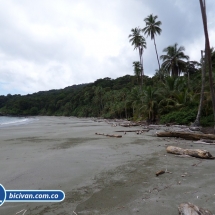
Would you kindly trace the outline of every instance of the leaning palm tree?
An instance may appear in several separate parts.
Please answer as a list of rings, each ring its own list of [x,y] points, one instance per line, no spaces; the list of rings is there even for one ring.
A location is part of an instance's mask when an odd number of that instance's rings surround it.
[[[162,55],[161,54],[160,59],[163,60],[162,66],[165,70],[166,69],[171,72],[172,76],[178,77],[179,76],[181,72],[185,70],[186,61],[183,60],[189,60],[189,56],[188,56],[184,54],[185,48],[182,46],[181,45],[178,49],[178,45],[176,42],[173,46],[169,46],[162,51],[167,53],[165,54],[167,55]]]
[[[140,62],[141,68],[141,83],[143,86],[143,61],[142,57],[143,53],[143,49],[146,48],[146,43],[145,39],[141,34],[141,29],[138,27],[135,28],[131,30],[132,34],[129,35],[130,40],[129,41],[134,47],[134,49],[138,49],[139,53]]]
[[[160,71],[160,64],[158,56],[156,44],[155,40],[155,36],[156,34],[160,35],[161,31],[162,31],[160,27],[160,26],[162,23],[161,21],[157,21],[155,20],[159,17],[157,16],[153,16],[153,14],[150,15],[146,18],[144,20],[146,24],[146,27],[141,30],[146,34],[148,35],[146,36],[150,36],[152,40],[154,40],[155,49],[157,57],[157,58],[159,69]]]
[[[201,11],[203,24],[204,31],[205,37],[205,63],[207,67],[208,65],[209,81],[210,85],[210,89],[212,101],[213,112],[214,118],[214,124],[215,122],[215,95],[213,84],[212,64],[211,58],[210,43],[208,32],[207,19],[206,9],[206,5],[205,0],[199,0],[200,4]],[[214,125],[214,134],[215,132],[215,123]]]

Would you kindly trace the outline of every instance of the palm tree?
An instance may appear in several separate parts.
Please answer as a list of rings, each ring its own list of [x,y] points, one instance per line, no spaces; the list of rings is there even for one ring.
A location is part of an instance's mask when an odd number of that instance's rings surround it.
[[[139,53],[140,62],[141,68],[141,85],[143,85],[143,58],[142,60],[143,51],[144,47],[146,50],[146,43],[145,39],[141,34],[141,29],[138,27],[135,28],[131,30],[132,34],[129,35],[130,40],[129,41],[134,47],[134,49],[138,49]]]
[[[202,73],[202,78],[201,76],[202,81],[201,92],[200,96],[200,100],[197,114],[196,118],[193,124],[193,126],[200,126],[200,120],[201,114],[203,103],[204,95],[205,79],[205,74],[206,66],[204,60],[203,54],[203,50],[201,50],[201,55],[202,69],[201,67]]]
[[[215,67],[215,50],[213,46],[211,49],[211,57],[212,65],[212,69],[214,69]]]
[[[188,90],[190,87],[190,75],[191,75],[199,71],[199,67],[202,65],[196,61],[187,61],[185,65],[185,67],[184,74],[187,75],[187,80]]]
[[[158,110],[158,104],[160,95],[157,88],[153,88],[152,86],[148,86],[143,89],[142,97],[141,95],[141,97],[143,105],[141,108],[146,115],[147,115],[148,121],[149,122],[155,122]]]
[[[139,118],[140,116],[140,108],[142,104],[141,97],[141,89],[139,87],[136,87],[132,88],[132,89],[128,97],[127,103],[131,106],[129,107],[132,107],[133,112],[132,116],[133,114],[133,118]]]
[[[150,15],[146,18],[144,20],[146,24],[146,27],[141,30],[146,34],[147,34],[147,38],[149,35],[153,41],[154,40],[155,49],[157,57],[157,58],[159,69],[160,71],[160,64],[158,56],[156,44],[155,40],[155,36],[156,34],[160,35],[161,31],[162,31],[160,27],[160,26],[162,23],[161,21],[157,21],[155,20],[159,17],[157,16],[153,16],[153,14]]]
[[[134,73],[134,74],[137,78],[137,83],[139,83],[139,78],[141,75],[141,65],[139,61],[135,61],[134,63],[133,61]]]
[[[201,11],[203,24],[204,31],[205,37],[205,62],[206,66],[208,66],[209,77],[210,89],[212,101],[213,112],[214,118],[214,123],[215,121],[215,99],[213,83],[212,65],[211,54],[210,46],[210,42],[208,32],[207,21],[206,6],[205,1],[199,0],[200,4]],[[214,125],[214,134],[215,132],[215,123]]]
[[[169,72],[165,70],[162,68],[160,70],[156,69],[155,72],[154,78],[155,77],[157,77],[160,81],[164,81],[164,78],[169,76]]]
[[[185,66],[186,62],[183,60],[189,60],[189,56],[185,55],[183,51],[185,51],[185,48],[182,46],[181,45],[178,49],[178,45],[176,42],[173,46],[169,46],[162,51],[167,53],[165,54],[167,55],[161,55],[160,58],[161,59],[163,60],[162,66],[165,70],[166,69],[171,72],[172,76],[178,77],[180,74],[185,68]]]

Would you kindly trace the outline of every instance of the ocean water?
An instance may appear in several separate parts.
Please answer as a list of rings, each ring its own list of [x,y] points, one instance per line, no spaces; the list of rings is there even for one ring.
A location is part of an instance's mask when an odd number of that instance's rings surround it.
[[[4,116],[0,116],[0,124],[1,128],[3,126],[7,126],[19,124],[21,123],[21,124],[29,122],[31,118],[21,117],[12,117]]]

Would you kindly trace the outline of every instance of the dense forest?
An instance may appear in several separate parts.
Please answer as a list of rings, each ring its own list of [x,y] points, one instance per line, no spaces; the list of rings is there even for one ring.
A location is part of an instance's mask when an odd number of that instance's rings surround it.
[[[146,120],[150,122],[170,123],[189,124],[193,122],[206,126],[214,125],[213,108],[214,85],[215,65],[215,50],[209,46],[209,40],[206,40],[204,51],[198,50],[202,57],[196,61],[190,61],[189,56],[185,54],[185,47],[180,46],[176,43],[163,49],[163,53],[159,58],[158,54],[155,36],[161,34],[161,21],[157,21],[158,17],[151,15],[144,19],[146,26],[142,29],[138,27],[130,30],[129,41],[139,55],[139,61],[133,62],[134,76],[128,75],[114,79],[108,78],[98,79],[93,83],[69,86],[64,89],[45,91],[23,96],[19,95],[14,95],[0,96],[0,114],[5,115],[43,115],[89,117],[120,118],[125,118],[135,120]],[[143,53],[147,47],[144,35],[149,36],[154,42],[156,56],[159,69],[156,72],[153,77],[149,77],[144,74]]]
[[[183,124],[188,124],[195,121],[199,104],[201,87],[201,70],[199,66],[194,68],[193,63],[183,76],[176,77],[157,72],[153,77],[143,76],[143,88],[139,84],[139,77],[127,75],[114,80],[109,78],[99,79],[93,83],[81,85],[76,85],[59,90],[53,90],[41,92],[23,96],[19,95],[14,95],[0,96],[0,111],[2,114],[17,115],[44,115],[90,117],[119,118],[125,118],[137,120],[146,120],[153,121],[158,120],[162,123],[173,122]],[[206,74],[206,80],[201,121],[201,125],[212,125],[213,121],[213,115],[211,99],[209,91],[208,77]]]

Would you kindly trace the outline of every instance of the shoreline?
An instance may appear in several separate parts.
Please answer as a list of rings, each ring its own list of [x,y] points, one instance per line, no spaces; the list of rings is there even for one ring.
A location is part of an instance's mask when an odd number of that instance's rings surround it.
[[[62,189],[66,195],[65,201],[58,203],[5,203],[0,209],[2,215],[14,214],[23,209],[28,209],[25,215],[32,214],[38,215],[49,214],[65,214],[71,215],[73,210],[78,214],[115,214],[119,215],[136,214],[157,214],[157,210],[162,215],[178,214],[177,207],[183,202],[187,201],[214,212],[214,205],[215,199],[214,192],[214,160],[202,160],[194,158],[181,158],[166,153],[166,146],[172,145],[184,148],[199,148],[208,150],[215,156],[215,147],[210,145],[196,145],[191,141],[172,138],[156,138],[156,129],[138,135],[129,131],[121,138],[113,138],[95,135],[96,132],[105,133],[114,133],[120,129],[103,122],[94,122],[95,119],[66,117],[41,117],[32,123],[5,127],[0,130],[0,168],[1,172],[0,183],[7,189]],[[162,169],[166,169],[173,174],[166,173],[156,178],[155,173]],[[119,128],[122,130],[129,130],[132,128]],[[181,176],[187,173],[185,177]]]
[[[14,117],[16,116],[12,117],[12,118],[16,118],[17,119],[16,121],[12,121],[0,122],[0,128],[2,128],[10,126],[16,126],[26,124],[28,124],[34,121],[34,120],[38,120],[38,118],[34,117],[16,117],[18,116]],[[11,118],[11,116],[0,116],[1,117],[7,117]]]

